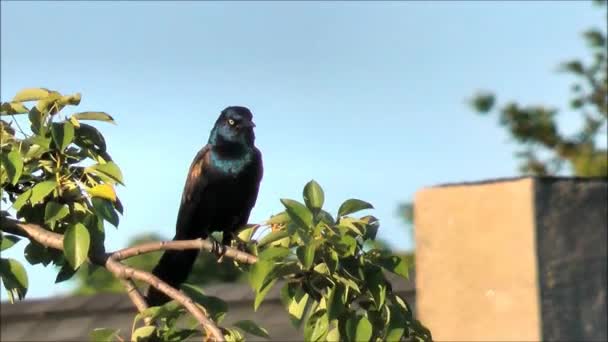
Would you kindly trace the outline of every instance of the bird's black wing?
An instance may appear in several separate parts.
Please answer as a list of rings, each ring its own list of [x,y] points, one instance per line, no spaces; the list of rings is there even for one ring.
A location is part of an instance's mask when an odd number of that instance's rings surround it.
[[[182,198],[177,219],[175,240],[191,239],[201,237],[205,239],[207,234],[206,227],[208,223],[201,219],[201,215],[202,195],[208,184],[208,171],[210,167],[210,145],[206,145],[196,155],[190,167],[182,195]],[[153,274],[170,285],[176,288],[186,280],[190,272],[198,254],[198,250],[169,250],[164,252],[158,263],[152,271]],[[165,294],[150,286],[147,296],[147,301],[149,305],[154,306],[162,305],[170,300]]]
[[[186,182],[183,190],[176,226],[176,234],[175,239],[188,239],[202,237],[206,236],[200,236],[200,230],[206,228],[201,226],[204,222],[196,222],[200,214],[201,196],[208,184],[208,171],[210,167],[210,159],[211,145],[206,145],[198,152],[193,161],[188,172]]]

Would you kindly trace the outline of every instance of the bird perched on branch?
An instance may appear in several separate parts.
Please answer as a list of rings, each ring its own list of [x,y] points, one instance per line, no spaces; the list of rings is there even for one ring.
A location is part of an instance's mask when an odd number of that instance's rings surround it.
[[[184,240],[208,237],[211,232],[222,231],[223,235],[221,250],[217,255],[223,254],[223,247],[230,244],[238,229],[246,225],[251,211],[256,201],[263,172],[262,157],[260,152],[255,146],[254,124],[252,120],[252,114],[247,107],[231,106],[223,110],[211,131],[208,143],[198,152],[190,166],[182,196],[176,224],[176,232],[174,240]],[[165,251],[152,273],[177,289],[187,278],[198,254],[198,250],[186,250],[182,251]],[[151,286],[147,296],[148,305],[157,306],[167,302],[171,299]]]

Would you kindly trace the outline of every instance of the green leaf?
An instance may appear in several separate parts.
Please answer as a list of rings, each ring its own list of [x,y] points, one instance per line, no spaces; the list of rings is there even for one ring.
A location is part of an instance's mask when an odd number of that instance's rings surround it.
[[[324,202],[324,193],[320,185],[316,181],[312,180],[306,184],[304,188],[303,195],[304,200],[307,207],[311,210],[317,214],[322,207]]]
[[[254,234],[259,226],[257,225],[247,225],[246,227],[239,231],[237,237],[241,240],[246,242],[251,241],[251,239]]]
[[[339,342],[340,340],[340,333],[338,328],[334,328],[328,332],[326,339],[327,339],[327,342]]]
[[[309,294],[303,291],[298,285],[292,283],[288,283],[284,285],[281,291],[281,299],[289,314],[293,324],[298,327],[303,317],[307,302],[308,302]]]
[[[339,317],[340,314],[345,310],[346,306],[344,299],[344,288],[338,284],[332,288],[328,288],[327,294],[327,302],[326,300],[328,318],[330,321]]]
[[[326,223],[326,224],[331,226],[335,225],[335,221],[331,214],[324,210],[320,210],[319,214],[318,212],[318,217],[320,221]]]
[[[406,323],[407,322],[406,317],[402,314],[400,310],[394,306],[389,306],[390,318],[389,323],[387,329],[386,341],[394,342],[400,341],[405,331]]]
[[[254,301],[254,311],[257,311],[263,300],[267,294],[275,284],[276,283],[276,279],[272,279],[257,292]]]
[[[96,174],[100,174],[104,175],[121,184],[124,185],[123,180],[123,176],[119,167],[114,162],[110,161],[103,164],[96,164],[85,169],[86,172],[91,172]]]
[[[0,261],[0,277],[8,293],[9,299],[11,303],[14,303],[15,296],[19,300],[23,299],[27,293],[28,285],[28,277],[25,268],[17,260],[1,258]]]
[[[259,260],[268,260],[268,261],[285,258],[286,256],[290,254],[290,250],[288,248],[282,247],[270,247],[266,249],[265,249],[261,252],[260,252],[258,256]]]
[[[382,256],[373,261],[387,270],[398,275],[399,275],[405,279],[409,279],[409,270],[407,256],[403,255],[393,255],[389,256]]]
[[[27,88],[18,92],[13,99],[14,102],[18,102],[35,101],[40,100],[46,98],[51,94],[48,89],[40,88]]]
[[[197,303],[201,305],[210,313],[211,317],[215,322],[219,323],[223,318],[228,310],[228,304],[220,298],[212,296],[208,296],[203,293],[202,289],[190,284],[182,284],[181,289],[192,299]]]
[[[370,322],[367,317],[363,316],[352,316],[347,322],[347,333],[349,337],[349,340],[360,342],[369,341],[372,335],[372,326]]]
[[[368,264],[366,268],[366,274],[365,278],[367,287],[373,298],[376,308],[380,309],[385,303],[387,287],[386,286],[386,280],[383,275],[381,269],[376,266],[372,266]]]
[[[0,115],[7,115],[24,114],[29,112],[29,109],[21,103],[17,102],[5,102],[7,103],[2,103],[0,109]]]
[[[67,260],[74,269],[76,269],[87,259],[90,243],[90,236],[86,227],[82,223],[77,223],[74,225],[69,226],[65,233],[63,242],[64,252]]]
[[[240,320],[233,324],[234,326],[239,328],[245,332],[255,336],[262,337],[268,339],[270,338],[269,334],[268,334],[267,330],[261,327],[256,323],[250,320]]]
[[[69,264],[64,264],[61,268],[56,277],[55,282],[56,283],[58,283],[71,279],[76,272]]]
[[[42,245],[38,243],[34,242],[30,242],[24,249],[24,254],[27,261],[32,265],[38,264],[42,262],[46,266],[50,262],[50,258],[47,252],[47,249]]]
[[[312,226],[313,216],[309,209],[298,201],[287,199],[280,199],[281,203],[285,206],[287,212],[292,220],[297,224],[303,228],[311,228]]]
[[[86,190],[88,194],[92,197],[97,197],[105,199],[113,202],[116,201],[116,194],[114,189],[112,185],[108,184],[100,184],[98,185],[97,185],[92,188],[87,188]]]
[[[18,181],[21,176],[23,168],[23,161],[21,155],[17,149],[13,149],[6,155],[3,151],[0,155],[0,159],[2,166],[6,171],[11,184],[15,185]]]
[[[286,230],[278,230],[265,235],[258,243],[258,248],[260,248],[266,245],[282,239],[289,236],[289,232]]]
[[[101,328],[96,328],[91,332],[89,337],[91,342],[112,342],[116,340],[119,332],[121,330],[117,329]]]
[[[289,222],[290,220],[289,214],[285,211],[281,212],[281,213],[274,215],[264,223],[268,225],[279,224],[285,224]]]
[[[373,206],[369,203],[361,200],[355,199],[350,199],[344,202],[343,202],[338,211],[338,217],[346,215],[366,209],[373,209]]]
[[[28,189],[23,193],[16,198],[16,199],[13,203],[13,208],[18,211],[23,207],[30,198],[32,194],[32,189]]]
[[[59,103],[61,103],[63,105],[73,105],[75,106],[80,104],[81,99],[81,95],[80,93],[76,93],[72,95],[63,96],[59,99]]]
[[[45,223],[49,224],[54,223],[59,220],[65,217],[69,214],[69,209],[67,205],[58,203],[53,201],[49,201],[46,205],[45,210]]]
[[[357,246],[357,242],[355,238],[349,235],[343,235],[338,237],[338,241],[335,244],[335,248],[338,253],[342,256],[349,256],[354,255]]]
[[[103,135],[94,127],[80,122],[80,126],[76,130],[74,142],[79,146],[87,148],[93,147],[102,151],[106,151],[106,143]]]
[[[11,247],[20,240],[20,238],[16,236],[12,235],[2,235],[2,237],[0,243],[0,251],[3,251]]]
[[[270,261],[260,260],[254,264],[251,269],[249,278],[250,284],[254,291],[257,292],[261,289],[265,282],[267,275],[272,271],[274,264]]]
[[[73,117],[79,120],[94,120],[115,123],[113,117],[110,115],[104,112],[79,112],[81,113],[77,113],[72,116]]]
[[[119,221],[118,215],[115,211],[113,206],[111,202],[105,199],[98,197],[91,198],[91,202],[95,211],[98,216],[102,218],[116,227],[118,227]]]
[[[362,291],[360,289],[356,282],[350,279],[341,276],[336,273],[333,276],[334,278],[347,288],[350,288],[359,293]]]
[[[134,331],[132,336],[131,337],[131,341],[136,341],[143,340],[151,336],[154,332],[156,328],[155,326],[145,326],[139,328]]]
[[[326,336],[328,331],[329,323],[327,315],[326,310],[322,309],[319,309],[309,318],[304,329],[304,335],[306,341],[325,341]]]
[[[32,193],[30,199],[30,203],[35,204],[40,202],[56,188],[57,184],[55,180],[47,180],[49,181],[44,181],[35,185],[32,189]]]
[[[296,251],[298,258],[302,264],[304,268],[308,270],[312,265],[314,261],[316,246],[317,248],[317,243],[318,242],[314,241],[304,246],[299,246]]]
[[[73,141],[74,137],[74,126],[68,121],[61,123],[53,123],[51,127],[51,134],[54,141],[60,151],[64,151],[67,146]]]
[[[329,249],[325,249],[324,258],[324,260],[328,267],[331,273],[334,273],[338,269],[339,257],[337,252],[332,248],[327,248]]]

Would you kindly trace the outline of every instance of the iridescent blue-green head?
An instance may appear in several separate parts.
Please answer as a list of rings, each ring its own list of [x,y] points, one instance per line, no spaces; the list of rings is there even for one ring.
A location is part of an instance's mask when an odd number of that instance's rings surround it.
[[[217,120],[211,132],[208,143],[214,146],[237,147],[253,147],[254,145],[255,135],[253,129],[255,125],[252,120],[252,113],[248,108],[240,106],[231,106],[224,109]]]

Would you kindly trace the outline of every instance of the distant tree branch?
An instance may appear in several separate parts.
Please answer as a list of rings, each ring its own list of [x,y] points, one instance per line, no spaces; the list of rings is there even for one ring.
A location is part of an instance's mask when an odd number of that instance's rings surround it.
[[[205,240],[192,240],[148,243],[120,250],[114,253],[110,253],[91,255],[89,261],[106,268],[119,279],[125,287],[130,298],[140,312],[147,308],[147,303],[131,279],[140,280],[154,287],[182,305],[195,317],[211,337],[216,341],[224,341],[224,337],[219,327],[210,319],[204,309],[185,294],[169,285],[151,273],[139,270],[123,264],[119,261],[140,254],[163,250],[203,249],[213,251],[213,244]],[[49,231],[38,225],[3,217],[0,220],[0,227],[2,231],[28,238],[48,247],[63,251],[63,235]],[[251,264],[257,262],[257,257],[232,248],[226,247],[225,256],[232,258],[239,262]]]

